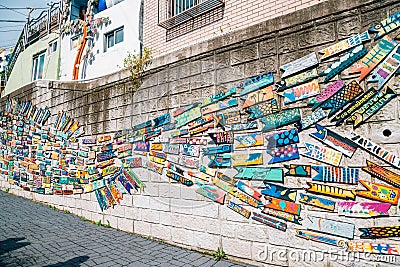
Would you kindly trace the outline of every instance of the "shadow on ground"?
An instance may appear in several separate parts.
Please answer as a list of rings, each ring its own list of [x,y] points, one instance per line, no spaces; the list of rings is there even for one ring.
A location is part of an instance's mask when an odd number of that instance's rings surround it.
[[[46,267],[68,267],[72,266],[76,267],[82,265],[80,264],[86,261],[91,257],[87,256],[80,256],[71,259],[64,262],[59,262],[54,264],[43,266]]]
[[[17,238],[9,238],[0,242],[0,256],[4,254],[21,248],[27,246],[31,244],[30,242],[19,242],[26,239],[23,237],[19,237]]]

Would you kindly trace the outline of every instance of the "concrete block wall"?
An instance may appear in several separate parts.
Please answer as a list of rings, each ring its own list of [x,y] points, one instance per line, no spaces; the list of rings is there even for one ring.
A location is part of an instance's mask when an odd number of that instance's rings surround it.
[[[258,73],[273,70],[276,82],[280,80],[278,67],[311,52],[321,49],[369,28],[400,9],[398,1],[361,1],[354,7],[355,1],[348,0],[336,5],[334,0],[326,2],[336,8],[330,16],[321,11],[321,16],[305,23],[292,18],[291,24],[279,24],[280,18],[268,22],[277,26],[273,32],[266,26],[259,26],[257,36],[243,34],[249,29],[236,32],[233,38],[238,42],[224,43],[224,36],[208,42],[208,47],[215,47],[204,53],[195,53],[193,48],[182,49],[181,54],[190,54],[190,57],[173,60],[177,54],[154,59],[154,68],[148,72],[139,91],[132,93],[128,92],[129,83],[126,73],[121,72],[91,83],[69,83],[40,81],[26,86],[8,96],[33,100],[39,107],[50,106],[53,115],[49,122],[54,122],[57,111],[65,110],[84,125],[87,136],[98,136],[124,129],[209,96],[221,88],[228,88]],[[258,265],[311,266],[310,262],[300,256],[311,251],[325,253],[317,266],[390,266],[390,261],[362,255],[355,259],[337,261],[334,257],[340,251],[332,251],[333,247],[295,237],[293,232],[297,225],[290,224],[286,233],[244,218],[226,207],[214,203],[195,193],[195,189],[171,182],[166,177],[141,169],[136,172],[146,185],[145,191],[134,195],[124,195],[123,201],[113,209],[101,212],[94,194],[67,196],[46,196],[24,191],[0,179],[0,187],[9,187],[11,193],[53,205],[94,221],[109,222],[112,227],[125,231],[161,239],[169,243],[198,250],[215,250],[221,246],[230,257]],[[356,131],[400,156],[399,103],[396,98]],[[328,213],[304,205],[301,217],[306,218],[307,214],[355,223],[356,228],[375,225],[398,225],[398,209],[394,206],[390,208],[391,217],[368,219],[340,218],[334,213]],[[359,148],[351,159],[344,158],[341,165],[346,166],[360,167],[365,165],[365,159],[369,159],[383,166],[387,165]],[[285,186],[296,188],[307,188],[304,178],[289,177],[285,179]],[[299,160],[289,162],[296,164],[319,164],[302,156]],[[389,82],[394,88],[398,88],[400,81],[398,74]],[[310,129],[301,133],[300,142],[309,140]],[[344,73],[339,77],[347,82],[357,77]],[[263,183],[254,181],[249,184],[260,191]],[[383,135],[383,129],[390,129],[393,134],[387,138]],[[351,130],[350,126],[342,126],[337,129],[346,133]],[[362,179],[380,181],[362,172]],[[304,101],[290,106],[306,108]],[[398,239],[389,239],[388,243],[399,244]],[[320,65],[320,71],[330,62]],[[307,222],[303,220],[303,229],[307,228]],[[305,9],[303,14],[315,9]],[[363,83],[364,89],[371,86]],[[303,17],[296,13],[298,20]],[[2,99],[2,108],[6,99]],[[357,229],[356,236],[361,233]]]

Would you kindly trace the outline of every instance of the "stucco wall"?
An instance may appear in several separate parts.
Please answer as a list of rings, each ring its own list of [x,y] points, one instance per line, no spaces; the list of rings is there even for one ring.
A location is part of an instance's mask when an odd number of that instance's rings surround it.
[[[43,72],[43,79],[51,79],[55,80],[58,79],[58,63],[60,48],[59,41],[58,44],[57,51],[51,54],[47,51],[50,43],[56,40],[58,41],[58,36],[56,33],[52,33],[43,38],[30,46],[20,54],[15,64],[12,72],[8,80],[4,93],[4,96],[8,94],[12,91],[27,84],[31,82],[32,76],[33,57],[39,53],[46,52],[45,57],[45,62]]]
[[[246,34],[251,30],[237,31],[229,42],[221,37],[207,43],[207,53],[196,54],[202,47],[183,49],[180,53],[158,58],[154,62],[154,68],[147,73],[140,91],[133,93],[128,92],[127,73],[118,73],[91,83],[73,83],[53,82],[50,87],[45,81],[31,84],[15,92],[10,96],[32,100],[41,107],[50,106],[53,115],[49,122],[54,122],[56,111],[65,110],[84,125],[88,136],[100,136],[130,127],[210,96],[222,87],[229,88],[249,77],[273,69],[276,81],[280,80],[278,67],[309,53],[321,49],[367,29],[400,9],[398,1],[360,1],[355,8],[355,1],[341,1],[340,5],[336,5],[337,1],[328,1],[330,15],[322,4],[320,17],[316,17],[315,10],[309,9],[297,13],[284,24],[281,19],[271,20],[269,25],[276,25],[274,30],[265,25],[257,26],[256,38]],[[114,208],[101,212],[93,193],[73,196],[47,196],[28,192],[7,184],[4,180],[0,179],[2,187],[11,187],[10,192],[19,195],[48,203],[95,221],[110,222],[111,226],[122,230],[156,238],[181,246],[202,250],[215,250],[221,245],[228,256],[259,265],[309,266],[311,263],[299,262],[286,254],[282,257],[262,258],[265,247],[278,251],[333,251],[331,246],[294,237],[294,228],[306,228],[307,220],[302,227],[290,223],[287,231],[283,232],[244,218],[226,207],[209,201],[196,193],[194,189],[172,182],[165,177],[143,169],[134,170],[146,185],[144,192],[124,196],[124,200]],[[398,100],[394,99],[356,131],[399,156],[400,131],[398,123],[400,117]],[[397,206],[390,208],[391,216],[372,219],[361,219],[347,218],[304,205],[301,216],[313,215],[353,223],[358,227],[377,225],[398,225]],[[374,266],[388,265],[384,260],[378,263],[370,260],[339,261],[327,255],[313,266]],[[352,158],[343,160],[341,166],[365,167],[365,159],[371,159],[381,165],[387,165],[359,148]],[[306,188],[307,179],[296,177],[287,177],[284,186],[295,188]],[[319,165],[316,161],[302,157],[289,163]],[[308,136],[312,128],[301,133],[300,141],[316,142]],[[346,71],[339,76],[347,83],[358,76],[349,75]],[[289,107],[300,107],[306,115],[310,113],[304,101]],[[258,190],[263,189],[262,182],[251,181],[249,185]],[[389,83],[396,89],[400,83],[398,74]],[[307,12],[314,12],[314,19],[302,20]],[[337,128],[343,132],[349,132],[352,128],[348,125]],[[362,172],[362,179],[380,181]],[[383,129],[390,129],[392,133],[388,138],[383,135]],[[320,71],[333,61],[319,64]],[[396,239],[385,240],[389,243],[400,244]],[[193,55],[176,60],[181,55]],[[363,82],[364,89],[371,87]],[[360,233],[356,229],[356,240]],[[201,159],[205,164],[208,159]],[[302,153],[305,148],[300,146]]]

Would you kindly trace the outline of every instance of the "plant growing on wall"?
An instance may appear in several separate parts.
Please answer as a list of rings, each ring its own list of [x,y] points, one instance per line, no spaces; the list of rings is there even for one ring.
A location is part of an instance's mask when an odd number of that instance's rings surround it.
[[[132,83],[131,89],[133,93],[134,92],[135,92],[140,88],[141,84],[142,77],[144,73],[144,70],[151,64],[152,56],[152,52],[149,48],[143,47],[143,52],[140,56],[140,54],[133,54],[129,52],[128,51],[128,55],[124,58],[123,65],[124,69],[128,70],[130,73],[130,79]]]

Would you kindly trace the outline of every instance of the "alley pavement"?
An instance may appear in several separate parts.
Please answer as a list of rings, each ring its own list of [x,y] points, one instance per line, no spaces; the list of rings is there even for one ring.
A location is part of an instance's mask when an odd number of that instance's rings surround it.
[[[62,266],[132,266],[136,267],[153,266],[204,266],[227,267],[233,266],[242,267],[246,265],[225,261],[215,262],[211,256],[146,239],[140,236],[130,234],[110,228],[98,226],[82,220],[77,216],[70,214],[65,214],[61,211],[51,209],[45,205],[38,203],[0,191],[0,266],[45,266],[49,267]]]

